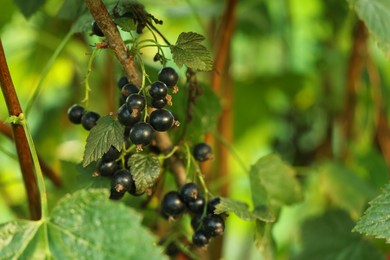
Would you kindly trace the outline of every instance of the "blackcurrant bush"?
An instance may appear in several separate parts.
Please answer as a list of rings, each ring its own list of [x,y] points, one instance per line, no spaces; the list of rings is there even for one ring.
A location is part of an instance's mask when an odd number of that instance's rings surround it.
[[[191,227],[192,227],[194,231],[201,229],[202,223],[202,214],[196,214],[196,215],[192,217],[191,222]]]
[[[203,221],[203,228],[206,234],[211,237],[214,237],[223,235],[225,227],[224,220],[218,215],[211,215],[206,217],[205,217]]]
[[[157,82],[152,83],[149,90],[149,93],[152,98],[162,98],[166,97],[168,90],[166,84],[160,81],[155,81]]]
[[[208,144],[204,143],[199,143],[194,147],[193,152],[194,157],[197,161],[202,162],[209,160],[213,158],[212,154],[212,150],[210,146]]]
[[[102,158],[103,160],[108,162],[109,161],[113,161],[119,158],[121,154],[121,152],[117,150],[114,146],[111,146],[108,151],[104,154]]]
[[[137,94],[132,94],[128,96],[126,100],[126,103],[129,107],[133,109],[137,109],[140,111],[142,111],[145,107],[145,99],[143,95]]]
[[[156,109],[158,110],[154,110],[150,115],[150,118],[149,118],[151,126],[156,130],[159,131],[165,131],[169,130],[172,126],[174,122],[174,117],[170,111],[165,109]]]
[[[127,77],[125,76],[121,76],[123,77],[120,77],[117,83],[117,86],[119,90],[122,90],[123,86],[124,86],[129,83]]]
[[[96,171],[101,176],[113,176],[116,171],[117,171],[118,167],[117,162],[115,161],[109,161],[99,160]]]
[[[97,21],[93,21],[92,26],[92,32],[93,34],[98,36],[100,37],[104,37],[104,35],[100,28],[96,22]]]
[[[153,129],[150,124],[143,122],[139,122],[134,125],[131,129],[129,134],[130,140],[134,143],[132,144],[145,146],[150,144],[153,138]]]
[[[186,203],[188,209],[191,213],[198,214],[202,213],[205,206],[205,200],[203,196],[202,195],[198,195],[197,199],[194,201],[190,201]]]
[[[165,83],[167,87],[173,87],[177,84],[178,80],[178,75],[176,71],[172,68],[170,67],[166,67],[162,69],[161,69],[158,74],[158,80],[163,82]]]
[[[130,173],[131,172],[126,169],[120,169],[114,173],[114,176],[112,180],[111,187],[111,188],[116,190],[118,192],[123,192],[129,191],[134,188],[134,182]]]
[[[85,111],[85,109],[82,105],[76,104],[75,104],[69,108],[67,112],[68,118],[73,124],[79,124],[81,123],[81,119]]]
[[[216,214],[213,212],[215,211],[217,206],[221,203],[221,199],[218,197],[215,198],[211,200],[207,203],[207,211],[212,214]]]
[[[100,116],[98,113],[90,111],[91,112],[88,112],[84,113],[81,119],[81,123],[83,127],[87,130],[91,130],[96,124]]]
[[[194,201],[197,199],[199,192],[198,186],[194,183],[190,182],[192,183],[187,183],[182,186],[180,190],[180,195],[182,200],[187,203],[187,202]]]
[[[165,195],[162,201],[161,208],[162,212],[166,215],[170,217],[176,217],[183,213],[185,209],[185,205],[181,199],[179,193],[175,191],[171,191],[166,194]]]
[[[152,98],[151,105],[152,103],[152,107],[159,109],[164,108],[162,107],[166,106],[167,102],[167,100],[164,96],[164,98],[157,98],[159,99]]]
[[[125,104],[123,104],[118,110],[118,119],[121,124],[127,126],[133,126],[133,125],[141,120],[141,112],[138,110],[134,109],[134,110],[129,107]]]
[[[137,94],[139,92],[139,88],[133,84],[129,83],[127,84],[126,84],[122,87],[121,92],[123,96],[127,97],[132,94]]]
[[[196,230],[192,237],[192,243],[197,247],[202,247],[206,246],[209,242],[209,238],[202,230],[198,230],[197,232]]]

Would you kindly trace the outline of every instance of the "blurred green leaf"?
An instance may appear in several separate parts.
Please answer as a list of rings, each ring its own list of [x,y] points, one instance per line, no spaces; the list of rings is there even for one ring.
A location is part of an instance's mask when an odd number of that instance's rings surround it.
[[[220,198],[221,202],[216,206],[216,210],[213,212],[216,214],[220,214],[226,212],[231,212],[235,213],[238,217],[244,220],[248,221],[257,219],[266,222],[271,222],[275,220],[275,217],[271,211],[266,207],[258,208],[252,211],[250,211],[247,204],[242,202],[236,201],[230,199],[224,198]]]
[[[155,237],[141,225],[141,216],[136,212],[120,203],[111,202],[108,198],[108,191],[104,189],[97,189],[93,190],[82,190],[63,198],[53,210],[49,219],[37,221],[27,221],[21,220],[3,224],[0,228],[0,236],[2,240],[0,244],[0,259],[15,259],[21,257],[33,257],[46,258],[48,253],[55,259],[62,259],[66,258],[77,259],[165,259],[161,249],[157,247]]]
[[[209,51],[201,42],[205,40],[204,36],[193,32],[182,32],[179,36],[175,45],[171,46],[171,50],[174,60],[178,67],[182,67],[184,65],[194,70],[203,71],[208,71],[212,70],[213,66],[213,60]]]
[[[357,13],[359,17],[363,20],[365,24],[378,42],[379,46],[386,52],[390,52],[390,19],[389,21],[390,13],[390,2],[387,0],[348,0]]]
[[[388,242],[390,239],[390,228],[389,230],[390,222],[389,218],[390,214],[390,184],[387,184],[380,195],[370,202],[370,207],[366,210],[364,214],[359,220],[353,231],[355,231],[379,238],[385,238]]]
[[[32,15],[36,12],[45,4],[45,0],[31,0],[25,1],[27,0],[14,0],[14,2],[18,7],[25,17],[29,18]]]
[[[111,146],[114,146],[117,150],[121,150],[124,143],[123,135],[124,131],[124,126],[122,125],[110,115],[101,117],[97,122],[97,125],[90,130],[85,148],[83,162],[84,167],[91,163],[91,162],[96,161],[102,157],[104,153],[108,151]]]
[[[345,211],[338,210],[326,212],[323,216],[312,218],[304,222],[302,229],[302,235],[303,249],[301,253],[293,259],[306,260],[310,260],[314,259],[319,260],[326,260],[330,259],[335,260],[351,259],[358,260],[364,260],[368,259],[373,260],[385,259],[384,255],[377,250],[371,243],[358,234],[351,233],[354,223]]]
[[[256,224],[255,239],[256,246],[259,251],[265,259],[274,259],[275,249],[275,244],[272,237],[272,233],[273,223],[268,223],[256,220]]]
[[[123,17],[115,19],[115,23],[124,31],[128,32],[136,30],[137,27],[135,21],[130,17]]]
[[[143,193],[154,185],[160,174],[160,162],[158,158],[154,156],[152,156],[145,154],[134,154],[129,158],[128,162],[130,166],[130,171],[136,186],[137,193],[139,194]]]
[[[59,11],[58,12],[58,17],[65,19],[73,20],[79,18],[82,14],[86,12],[87,8],[85,4],[85,1],[73,0],[65,0],[62,5]]]

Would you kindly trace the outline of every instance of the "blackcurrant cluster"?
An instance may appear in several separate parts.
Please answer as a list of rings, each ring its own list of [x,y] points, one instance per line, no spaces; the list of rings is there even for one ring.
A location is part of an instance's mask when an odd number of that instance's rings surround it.
[[[74,124],[81,124],[84,128],[85,129],[89,131],[90,130],[96,125],[96,123],[100,117],[101,116],[97,113],[92,111],[86,111],[84,107],[85,106],[83,106],[79,104],[75,104],[69,108],[67,113],[68,117],[69,120]]]
[[[192,237],[192,243],[197,247],[203,247],[209,244],[210,238],[223,235],[225,227],[224,219],[225,215],[218,215],[214,213],[216,207],[220,202],[220,198],[215,198],[211,200],[206,204],[205,197],[201,195],[197,185],[191,182],[186,184],[181,187],[180,191],[171,191],[165,194],[161,206],[161,213],[164,218],[171,219],[176,219],[186,211],[192,216],[191,225],[194,230],[194,233]]]

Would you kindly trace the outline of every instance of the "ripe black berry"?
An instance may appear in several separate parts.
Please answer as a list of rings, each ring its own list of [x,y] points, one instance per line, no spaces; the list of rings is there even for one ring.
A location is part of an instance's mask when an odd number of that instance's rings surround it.
[[[204,143],[198,143],[194,148],[193,153],[194,157],[197,161],[202,162],[209,160],[213,158],[212,154],[212,150],[210,146],[208,144]]]
[[[129,135],[131,141],[136,145],[141,145],[145,146],[150,144],[152,140],[153,136],[153,128],[147,123],[143,122],[139,122],[134,125],[131,129]]]
[[[121,192],[124,193],[127,191],[129,191],[134,188],[134,182],[130,173],[127,169],[123,169],[116,171],[112,180],[111,187],[117,191],[117,192]]]
[[[85,109],[82,105],[76,104],[75,104],[69,108],[67,112],[68,118],[73,124],[79,124],[81,123],[81,119],[85,111]]]
[[[154,108],[160,109],[164,107],[167,103],[167,99],[165,97],[163,98],[157,98],[159,99],[152,98],[152,99],[151,103]]]
[[[104,37],[104,35],[100,28],[97,24],[96,21],[93,21],[92,26],[92,32],[93,34],[98,36],[100,37]]]
[[[185,202],[190,202],[195,201],[198,197],[199,192],[198,187],[196,184],[191,182],[186,184],[181,187],[180,192],[181,199]]]
[[[165,131],[169,130],[172,126],[174,122],[174,117],[170,111],[165,109],[157,109],[150,114],[150,123],[153,128],[158,131]]]
[[[207,205],[207,211],[212,214],[216,214],[213,212],[216,210],[217,204],[218,206],[221,202],[221,199],[217,197],[218,198],[215,198],[209,201]]]
[[[91,130],[96,124],[96,123],[100,117],[100,116],[98,113],[90,111],[91,112],[84,113],[84,114],[81,119],[81,123],[83,127],[87,130]]]
[[[202,222],[202,214],[196,214],[193,218],[192,216],[191,222],[191,226],[193,229],[195,231],[201,228]]]
[[[170,67],[166,67],[162,69],[161,69],[158,74],[158,80],[163,82],[165,83],[167,87],[172,87],[176,85],[178,80],[178,75],[176,71],[172,68]]]
[[[107,162],[109,161],[113,161],[117,159],[118,159],[121,154],[121,152],[117,150],[114,146],[111,146],[109,150],[103,155],[102,159]]]
[[[138,87],[130,83],[127,83],[129,84],[125,84],[122,88],[121,90],[122,96],[123,94],[126,98],[127,97],[132,94],[137,94],[139,90]]]
[[[124,104],[119,108],[118,113],[118,119],[121,124],[127,126],[131,126],[140,121],[141,117],[141,112],[138,110],[129,108],[126,104]]]
[[[219,236],[223,235],[225,227],[224,220],[218,215],[209,215],[211,216],[207,216],[203,221],[203,228],[206,234],[211,237]]]
[[[199,247],[203,247],[207,245],[209,242],[209,237],[201,230],[199,230],[195,232],[192,237],[192,242],[195,246]]]
[[[162,213],[169,217],[176,217],[184,212],[185,208],[185,206],[183,202],[180,197],[179,193],[175,191],[169,191],[163,198],[161,207]]]
[[[140,111],[142,111],[145,107],[145,99],[143,95],[137,94],[132,94],[128,96],[126,100],[126,103],[129,107],[133,109],[137,109]]]
[[[117,87],[120,89],[118,90],[122,90],[123,86],[124,86],[129,83],[127,78],[126,76],[122,76],[121,79],[120,77],[117,83]]]
[[[117,171],[118,167],[117,163],[114,161],[106,161],[100,160],[97,165],[97,170],[96,168],[97,173],[101,176],[113,176],[116,171]]]
[[[198,195],[197,199],[194,201],[190,201],[186,203],[187,206],[189,211],[192,213],[197,214],[199,213],[200,214],[202,213],[205,206],[205,200],[203,196],[202,195]]]
[[[125,193],[123,192],[119,192],[115,190],[117,189],[111,188],[110,192],[110,196],[109,199],[114,200],[119,200],[123,197]]]
[[[155,81],[157,82],[152,83],[149,90],[149,93],[152,98],[163,98],[167,95],[168,89],[165,83],[164,83],[160,81]]]

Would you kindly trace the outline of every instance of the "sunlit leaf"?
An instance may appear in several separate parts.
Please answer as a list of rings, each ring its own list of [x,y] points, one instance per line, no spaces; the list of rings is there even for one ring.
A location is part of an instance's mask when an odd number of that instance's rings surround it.
[[[152,188],[160,174],[160,163],[158,157],[142,154],[135,154],[130,157],[128,161],[130,168],[131,174],[135,183],[136,189],[138,194],[145,192],[148,188]]]

